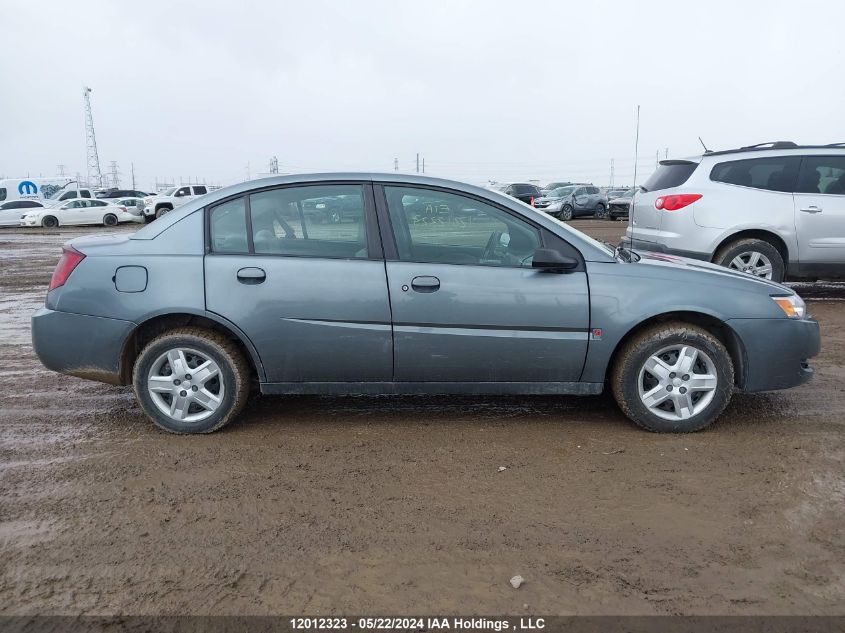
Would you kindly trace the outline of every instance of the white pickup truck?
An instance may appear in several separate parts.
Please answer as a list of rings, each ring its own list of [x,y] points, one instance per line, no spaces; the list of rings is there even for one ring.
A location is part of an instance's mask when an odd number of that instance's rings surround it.
[[[162,191],[155,195],[149,196],[143,199],[143,207],[142,209],[145,221],[149,222],[181,205],[207,193],[209,188],[205,185],[182,185],[184,186],[172,187]]]

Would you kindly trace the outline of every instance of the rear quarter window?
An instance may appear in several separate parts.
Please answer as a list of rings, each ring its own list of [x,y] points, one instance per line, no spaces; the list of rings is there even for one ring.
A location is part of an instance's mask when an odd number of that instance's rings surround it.
[[[698,166],[698,163],[687,161],[671,161],[660,163],[657,169],[647,180],[642,186],[645,191],[656,191],[681,186],[686,182]]]

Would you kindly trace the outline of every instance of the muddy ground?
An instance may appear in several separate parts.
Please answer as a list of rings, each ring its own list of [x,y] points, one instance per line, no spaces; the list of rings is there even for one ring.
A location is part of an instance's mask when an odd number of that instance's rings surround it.
[[[823,329],[823,348],[812,383],[783,393],[737,396],[713,429],[689,436],[659,436],[640,431],[627,422],[609,398],[539,397],[493,398],[433,397],[260,397],[253,400],[240,421],[211,436],[179,437],[162,433],[143,417],[130,390],[49,373],[35,360],[29,340],[28,316],[40,305],[62,241],[91,229],[56,231],[0,230],[0,613],[117,614],[541,613],[546,614],[845,614],[845,441],[845,304],[835,300],[809,302]],[[616,242],[624,224],[578,220],[574,225]],[[819,294],[843,299],[841,287],[833,284]],[[517,591],[507,581],[517,573],[527,580]]]

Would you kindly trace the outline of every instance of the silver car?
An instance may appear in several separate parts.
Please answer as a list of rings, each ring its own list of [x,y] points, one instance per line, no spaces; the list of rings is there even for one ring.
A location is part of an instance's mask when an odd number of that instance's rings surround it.
[[[426,177],[344,173],[277,177],[235,185],[189,202],[134,234],[81,237],[68,242],[51,281],[45,305],[32,318],[33,348],[48,369],[119,385],[132,384],[142,409],[162,428],[175,433],[207,433],[223,427],[241,411],[253,386],[266,394],[598,394],[609,387],[626,416],[651,432],[690,432],[706,427],[723,411],[735,389],[751,392],[792,387],[812,377],[808,359],[819,352],[819,329],[794,291],[780,285],[701,262],[611,248],[508,196],[469,185]],[[342,201],[346,212],[341,222],[321,222],[308,210],[314,201]]]
[[[607,217],[607,197],[596,187],[592,185],[583,184],[568,186],[550,190],[544,196],[534,200],[534,206],[539,209],[562,220],[567,220],[586,215],[593,215],[597,218],[603,219]]]
[[[799,146],[791,142],[777,142],[706,154],[692,159],[663,161],[636,195],[625,240],[627,246],[707,261],[774,281],[794,278],[845,277],[845,143],[817,146]]]

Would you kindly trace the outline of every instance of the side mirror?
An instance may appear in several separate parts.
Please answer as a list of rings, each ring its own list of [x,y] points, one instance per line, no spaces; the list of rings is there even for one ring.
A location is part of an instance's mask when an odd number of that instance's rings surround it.
[[[565,256],[556,250],[544,248],[539,248],[534,251],[531,267],[552,272],[565,272],[573,270],[578,267],[579,261],[573,258]]]

